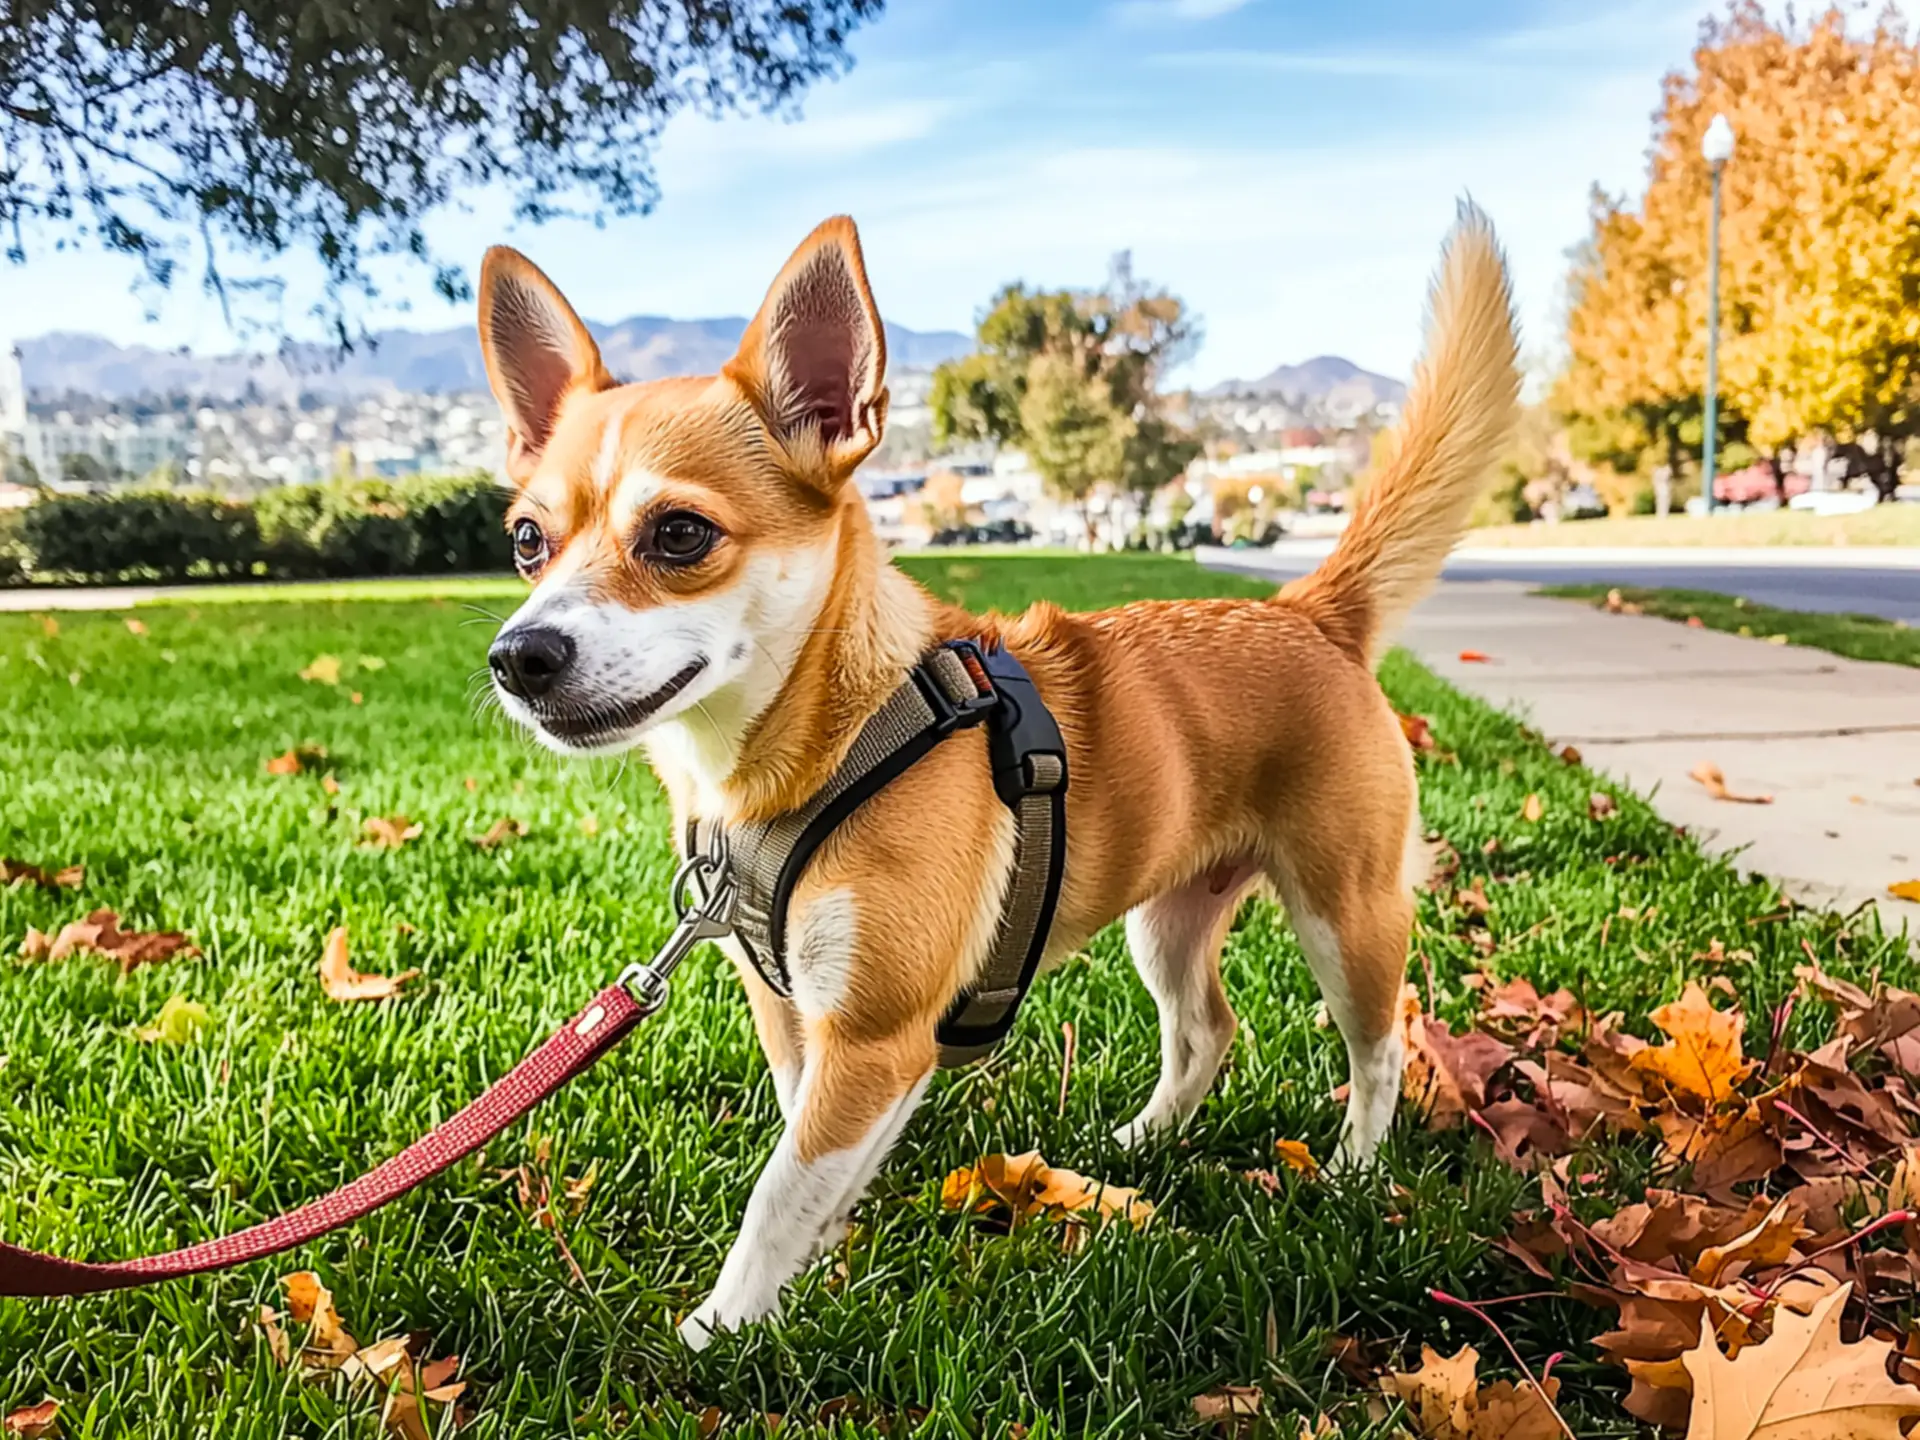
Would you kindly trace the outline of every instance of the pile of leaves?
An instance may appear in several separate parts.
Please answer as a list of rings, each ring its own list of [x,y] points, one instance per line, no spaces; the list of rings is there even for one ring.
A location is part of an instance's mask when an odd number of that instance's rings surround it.
[[[1662,1039],[1649,1043],[1627,1032],[1620,1013],[1591,1017],[1569,989],[1542,995],[1529,980],[1471,976],[1478,1014],[1462,1034],[1422,1010],[1413,986],[1404,994],[1405,1092],[1432,1129],[1478,1127],[1507,1165],[1540,1176],[1542,1206],[1520,1214],[1499,1247],[1534,1276],[1615,1314],[1615,1325],[1594,1342],[1632,1381],[1624,1406],[1637,1418],[1703,1438],[1770,1433],[1726,1420],[1729,1386],[1776,1386],[1793,1363],[1837,1366],[1853,1377],[1832,1392],[1833,1413],[1802,1434],[1901,1434],[1883,1414],[1920,1415],[1920,1391],[1892,1379],[1920,1379],[1920,1336],[1892,1320],[1920,1291],[1920,996],[1879,984],[1865,990],[1808,964],[1796,969],[1797,988],[1773,1015],[1766,1055],[1744,1053],[1745,1020],[1724,977],[1688,983],[1680,999],[1651,1012]],[[1591,1219],[1606,1194],[1600,1140],[1635,1135],[1656,1147],[1659,1183],[1640,1201]],[[1790,1051],[1783,1039],[1795,1006],[1813,1002],[1834,1013],[1834,1037],[1811,1052]],[[1422,1430],[1426,1436],[1479,1435],[1457,1426]],[[1744,1360],[1758,1346],[1776,1358]],[[1781,1358],[1815,1348],[1816,1360]]]

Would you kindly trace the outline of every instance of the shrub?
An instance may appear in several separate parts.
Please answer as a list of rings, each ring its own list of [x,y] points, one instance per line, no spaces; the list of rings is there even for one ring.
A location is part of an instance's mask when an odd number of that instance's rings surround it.
[[[167,492],[121,492],[102,496],[50,497],[22,511],[14,573],[30,569],[91,579],[221,577],[263,573],[274,578],[293,579],[501,570],[510,566],[503,530],[506,496],[490,476],[479,474],[392,482],[376,479],[281,487],[263,492],[249,504]],[[7,537],[0,530],[0,584],[9,583]]]
[[[95,580],[126,578],[177,580],[198,576],[223,577],[250,574],[260,551],[258,527],[251,507],[203,495],[129,491],[115,494],[47,497],[24,510],[20,524],[21,540],[38,572],[75,575]]]
[[[508,494],[491,475],[482,474],[425,478],[408,485],[406,502],[421,543],[414,567],[420,573],[453,573],[494,571],[510,568],[509,551],[503,530]]]
[[[28,554],[21,536],[22,512],[17,510],[0,511],[0,587],[22,584],[25,579]]]

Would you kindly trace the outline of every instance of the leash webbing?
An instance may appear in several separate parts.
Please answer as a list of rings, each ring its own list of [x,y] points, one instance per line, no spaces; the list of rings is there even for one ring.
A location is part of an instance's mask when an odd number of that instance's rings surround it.
[[[222,1269],[281,1253],[345,1226],[404,1195],[493,1139],[611,1050],[650,1011],[619,983],[600,991],[590,1005],[471,1103],[401,1152],[338,1190],[295,1210],[229,1235],[158,1255],[111,1263],[81,1262],[0,1243],[0,1296],[33,1297],[73,1296],[120,1289]]]

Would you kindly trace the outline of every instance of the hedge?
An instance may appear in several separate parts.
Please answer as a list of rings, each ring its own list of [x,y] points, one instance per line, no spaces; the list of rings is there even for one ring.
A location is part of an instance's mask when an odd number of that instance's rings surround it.
[[[491,476],[428,477],[402,482],[356,480],[274,489],[249,502],[172,491],[126,491],[97,496],[49,496],[0,522],[0,585],[34,577],[96,581],[255,578],[299,579],[502,570],[510,564],[503,524],[507,496]]]

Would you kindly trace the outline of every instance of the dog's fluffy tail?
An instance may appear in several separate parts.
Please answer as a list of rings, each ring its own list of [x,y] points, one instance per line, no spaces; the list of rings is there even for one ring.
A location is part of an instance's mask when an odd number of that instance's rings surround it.
[[[1425,345],[1402,418],[1390,437],[1389,453],[1377,467],[1348,527],[1331,555],[1314,572],[1284,587],[1279,598],[1305,610],[1334,642],[1369,665],[1376,662],[1399,624],[1437,580],[1442,564],[1464,529],[1467,514],[1516,423],[1519,387],[1515,325],[1505,259],[1486,215],[1470,203],[1463,203],[1430,293]]]

